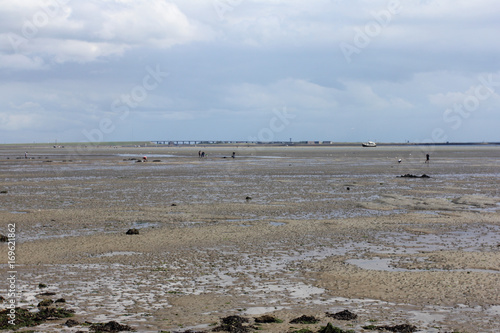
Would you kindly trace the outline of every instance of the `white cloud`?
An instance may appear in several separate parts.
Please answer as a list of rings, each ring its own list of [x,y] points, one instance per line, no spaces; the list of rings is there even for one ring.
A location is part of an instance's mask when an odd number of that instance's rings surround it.
[[[65,128],[72,120],[69,118],[66,119],[57,112],[48,112],[44,106],[37,102],[31,101],[26,101],[18,104],[10,102],[8,106],[4,106],[2,109],[7,111],[0,112],[0,129],[11,132],[20,131],[26,131],[30,132],[57,130],[61,128]]]
[[[77,62],[82,63],[94,61],[100,58],[118,55],[122,55],[130,47],[124,44],[116,44],[101,42],[91,42],[79,40],[64,40],[64,41],[53,39],[37,39],[29,46],[31,53],[35,53],[49,55],[53,62],[59,63],[72,62]]]
[[[150,1],[124,1],[119,5],[115,5],[101,12],[99,20],[102,24],[96,34],[100,38],[104,40],[108,40],[125,43],[132,45],[150,45],[156,47],[168,47],[193,41],[206,39],[209,36],[203,31],[199,25],[192,21],[183,13],[179,9],[175,4],[169,2],[158,0],[152,0]]]
[[[429,96],[429,100],[431,104],[438,106],[442,108],[447,108],[452,106],[455,104],[461,104],[467,95],[461,92],[448,92],[446,93],[442,93],[434,94]]]
[[[429,96],[429,102],[433,105],[440,106],[443,110],[449,108],[453,109],[458,106],[459,108],[463,109],[465,104],[465,108],[471,108],[475,110],[486,107],[491,107],[500,108],[500,95],[489,87],[484,86],[482,83],[478,82],[478,85],[469,87],[465,92],[450,92],[434,94]]]
[[[11,69],[16,69],[37,70],[46,68],[44,62],[42,58],[37,56],[31,57],[21,54],[4,54],[0,53],[0,68]]]
[[[42,116],[37,113],[25,113],[17,112],[19,113],[7,112],[0,112],[0,129],[7,131],[16,131],[29,129],[30,130],[35,130],[43,128],[42,124],[44,120]]]
[[[176,45],[211,39],[210,29],[188,18],[175,4],[161,0],[138,1],[110,0],[104,1],[92,0],[83,2],[72,1],[51,7],[50,11],[32,2],[10,4],[0,16],[0,21],[10,15],[17,17],[18,21],[8,19],[8,23],[4,23],[1,49],[20,53],[29,58],[40,56],[46,57],[48,62],[88,62],[114,55],[122,55],[125,50],[139,47],[166,48]],[[12,37],[16,40],[13,48]]]

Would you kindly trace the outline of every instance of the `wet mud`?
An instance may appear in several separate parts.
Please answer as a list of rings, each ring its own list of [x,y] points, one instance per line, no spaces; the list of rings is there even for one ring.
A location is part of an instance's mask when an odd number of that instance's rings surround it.
[[[69,149],[0,148],[0,234],[8,235],[7,224],[16,224],[18,308],[40,314],[40,284],[50,300],[66,299],[45,308],[67,307],[75,312],[70,325],[63,319],[44,321],[29,329],[41,332],[91,332],[90,323],[118,323],[141,332],[208,332],[216,328],[271,332],[311,331],[364,332],[410,328],[415,332],[496,332],[500,321],[500,150],[496,147],[437,147],[430,163],[425,163],[425,152],[418,147],[334,148],[257,148],[253,147],[203,148],[209,157],[198,158],[198,148],[113,148],[97,147],[83,155]],[[8,243],[0,243],[0,268],[6,275]],[[317,323],[291,324],[292,320],[305,315],[317,318]],[[3,310],[6,306],[7,283],[0,284]],[[221,319],[235,315],[249,321],[224,323]],[[257,321],[265,315],[279,320],[275,322]],[[28,149],[33,159],[17,159]],[[431,178],[399,177],[406,175],[427,175]],[[223,159],[235,150],[237,158]],[[148,155],[150,162],[135,163]],[[349,313],[358,316],[345,321]],[[330,315],[345,312],[337,318]]]

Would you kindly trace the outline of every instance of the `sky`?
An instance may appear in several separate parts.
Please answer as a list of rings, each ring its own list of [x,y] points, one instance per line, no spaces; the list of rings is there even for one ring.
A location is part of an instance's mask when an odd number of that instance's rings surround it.
[[[315,140],[341,142],[500,142],[500,42],[500,3],[496,0],[125,0],[0,0],[0,143],[37,143],[184,140],[299,141]]]

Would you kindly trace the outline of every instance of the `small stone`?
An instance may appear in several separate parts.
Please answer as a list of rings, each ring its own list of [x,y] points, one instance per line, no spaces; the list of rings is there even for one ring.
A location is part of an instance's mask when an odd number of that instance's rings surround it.
[[[72,327],[80,325],[81,324],[77,321],[72,319],[68,319],[65,323],[66,326],[68,327]]]
[[[236,332],[241,333],[250,332],[251,328],[247,326],[243,325],[247,323],[248,323],[248,319],[240,316],[227,316],[229,317],[222,318],[221,321],[221,325],[213,329],[212,331],[217,332]]]
[[[320,321],[319,320],[313,316],[301,315],[303,316],[294,319],[290,321],[290,323],[295,324],[315,324]]]
[[[131,331],[133,330],[130,326],[126,325],[122,325],[115,321],[111,321],[107,323],[95,323],[90,326],[90,331],[97,332],[114,332],[127,331]]]
[[[129,229],[126,233],[128,235],[139,235],[139,230],[134,228],[133,229]]]
[[[49,306],[53,304],[53,301],[50,299],[46,299],[42,301],[36,306],[39,307],[45,307]]]
[[[375,330],[381,331],[384,330],[392,332],[403,333],[412,333],[417,331],[417,327],[412,325],[406,324],[401,324],[403,325],[387,326],[389,325],[384,326],[380,326],[376,327],[372,326],[365,326],[362,328],[366,329]]]
[[[42,296],[53,296],[57,294],[53,292],[46,292],[39,295]]]
[[[255,322],[258,323],[281,323],[282,321],[272,316],[268,315],[263,315],[263,316],[255,318]]]
[[[357,315],[353,313],[348,310],[346,310],[333,314],[327,313],[327,317],[331,317],[337,320],[355,320],[357,317]]]

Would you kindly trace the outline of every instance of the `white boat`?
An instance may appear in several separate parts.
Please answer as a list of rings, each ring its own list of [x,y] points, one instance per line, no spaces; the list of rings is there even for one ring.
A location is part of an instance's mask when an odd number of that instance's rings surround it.
[[[371,141],[369,141],[365,143],[362,143],[362,146],[365,147],[376,147],[376,143]]]

